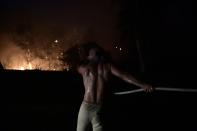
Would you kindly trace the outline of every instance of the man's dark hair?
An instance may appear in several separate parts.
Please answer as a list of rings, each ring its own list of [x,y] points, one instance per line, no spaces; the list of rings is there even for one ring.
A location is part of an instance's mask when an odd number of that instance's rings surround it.
[[[87,61],[87,58],[89,54],[89,52],[91,49],[95,49],[97,50],[97,54],[99,58],[99,61],[104,62],[108,62],[110,61],[110,57],[109,53],[105,51],[102,47],[95,42],[86,42],[88,43],[81,44],[79,48],[79,53],[81,60],[81,62],[86,61]]]
[[[105,51],[102,47],[95,42],[85,42],[87,43],[83,43],[79,45],[76,45],[72,47],[66,51],[64,57],[64,61],[68,64],[70,69],[72,70],[76,70],[77,67],[84,64],[87,64],[88,62],[87,58],[89,54],[89,51],[92,49],[96,49],[98,54],[97,54],[99,58],[99,61],[105,63],[110,62],[111,59],[109,53]]]

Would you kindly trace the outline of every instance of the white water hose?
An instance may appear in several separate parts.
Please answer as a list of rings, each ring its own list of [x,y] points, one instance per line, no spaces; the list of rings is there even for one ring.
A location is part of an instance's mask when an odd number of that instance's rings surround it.
[[[197,89],[190,89],[176,88],[162,87],[155,87],[154,90],[161,91],[169,91],[184,92],[188,92],[197,93]],[[134,89],[136,90],[132,90],[120,92],[116,92],[113,94],[118,95],[130,94],[133,93],[142,92],[145,90],[143,89]]]

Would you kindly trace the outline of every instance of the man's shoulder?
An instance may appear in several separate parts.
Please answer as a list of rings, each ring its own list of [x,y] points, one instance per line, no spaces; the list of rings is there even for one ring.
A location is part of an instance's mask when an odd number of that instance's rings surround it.
[[[87,64],[82,64],[77,68],[83,68],[84,69],[88,68],[89,65]]]
[[[88,66],[86,65],[80,65],[77,69],[80,74],[83,74],[88,68]]]

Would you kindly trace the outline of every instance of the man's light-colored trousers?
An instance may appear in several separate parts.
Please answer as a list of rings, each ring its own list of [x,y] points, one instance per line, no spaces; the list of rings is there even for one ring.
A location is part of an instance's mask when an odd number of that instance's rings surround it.
[[[92,125],[93,131],[103,131],[103,128],[101,120],[101,114],[100,116],[101,110],[101,106],[96,104],[91,104],[84,102],[82,102],[79,112],[78,116],[77,127],[77,131],[87,131],[90,126],[91,125]]]

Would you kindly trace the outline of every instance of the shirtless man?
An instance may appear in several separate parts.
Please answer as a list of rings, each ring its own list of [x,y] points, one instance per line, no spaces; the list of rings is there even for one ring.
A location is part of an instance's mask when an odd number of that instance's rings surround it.
[[[114,75],[131,84],[133,84],[139,87],[144,89],[146,92],[150,92],[153,90],[152,86],[139,81],[129,74],[121,71],[114,66],[105,58],[104,51],[101,47],[96,44],[92,43],[87,43],[89,44],[85,45],[89,49],[86,49],[87,54],[85,60],[86,58],[86,62],[85,62],[79,66],[78,67],[78,72],[82,75],[84,84],[85,90],[84,98],[79,111],[78,118],[77,127],[77,131],[87,131],[88,128],[91,123],[92,125],[93,131],[103,131],[103,129],[102,122],[100,118],[100,114],[104,100],[106,88],[107,88],[107,83],[109,79],[110,74]]]

